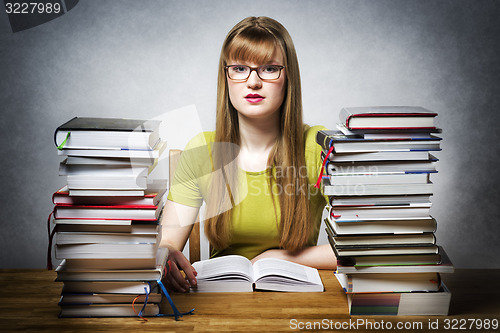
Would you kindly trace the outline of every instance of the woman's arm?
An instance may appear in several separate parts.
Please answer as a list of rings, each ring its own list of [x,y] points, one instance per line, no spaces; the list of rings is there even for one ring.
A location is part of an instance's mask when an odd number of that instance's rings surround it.
[[[337,260],[329,244],[322,245],[312,246],[299,251],[292,252],[284,249],[272,249],[264,252],[252,259],[252,263],[263,258],[276,258],[281,259],[320,269],[328,269],[333,270],[337,268]]]
[[[183,249],[189,237],[199,211],[199,208],[192,207],[180,204],[167,200],[163,209],[163,214],[161,222],[162,226],[162,235],[160,247],[165,247],[169,249],[168,261],[170,270],[165,278],[168,286],[174,290],[186,292],[189,291],[189,286],[196,286],[196,272],[187,259],[181,252]],[[186,278],[181,274],[181,270],[185,272]]]

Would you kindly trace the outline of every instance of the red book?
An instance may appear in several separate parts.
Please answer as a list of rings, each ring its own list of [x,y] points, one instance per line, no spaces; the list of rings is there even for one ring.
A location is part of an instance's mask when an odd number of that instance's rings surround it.
[[[103,219],[126,220],[152,221],[158,219],[162,208],[162,206],[146,206],[130,205],[96,206],[74,205],[56,205],[54,209],[54,217],[57,219]]]
[[[341,110],[339,116],[341,122],[349,129],[426,129],[435,129],[434,119],[438,114],[422,107],[406,106],[377,106],[375,107],[346,107]]]
[[[166,191],[160,192],[153,192],[151,191],[147,192],[142,196],[71,196],[67,186],[64,187],[53,193],[52,200],[55,205],[74,205],[97,206],[156,206],[160,203],[163,196]]]

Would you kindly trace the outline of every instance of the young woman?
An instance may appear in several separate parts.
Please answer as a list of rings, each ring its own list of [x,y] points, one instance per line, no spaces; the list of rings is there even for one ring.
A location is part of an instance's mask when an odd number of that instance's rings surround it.
[[[299,67],[293,43],[286,29],[275,20],[265,17],[249,17],[238,23],[228,34],[223,45],[219,65],[216,126],[216,131],[202,133],[191,140],[181,156],[163,213],[161,247],[169,247],[170,274],[165,278],[172,289],[185,291],[196,284],[196,273],[181,252],[188,238],[202,202],[206,200],[205,233],[214,249],[213,256],[240,254],[254,261],[264,257],[280,258],[317,268],[332,269],[336,266],[335,257],[329,245],[316,246],[325,199],[314,186],[320,167],[320,146],[315,143],[316,132],[322,127],[310,127],[303,124]],[[185,272],[186,278],[182,277],[181,270]]]

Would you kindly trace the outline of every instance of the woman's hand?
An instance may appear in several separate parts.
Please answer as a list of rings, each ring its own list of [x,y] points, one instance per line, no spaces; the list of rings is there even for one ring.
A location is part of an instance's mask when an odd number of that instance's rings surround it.
[[[189,292],[190,287],[196,287],[197,283],[196,277],[197,273],[190,263],[181,251],[169,246],[169,254],[167,259],[167,263],[169,270],[165,277],[165,281],[169,289],[176,291],[183,292]],[[185,277],[181,272],[182,270],[185,274]]]

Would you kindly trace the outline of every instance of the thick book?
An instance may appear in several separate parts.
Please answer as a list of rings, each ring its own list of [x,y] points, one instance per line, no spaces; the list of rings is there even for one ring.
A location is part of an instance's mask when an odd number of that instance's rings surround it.
[[[154,234],[147,233],[143,234],[136,233],[132,234],[117,232],[87,232],[83,231],[77,232],[57,231],[55,237],[55,244],[59,245],[74,244],[120,243],[155,243],[159,235],[158,233]]]
[[[90,244],[63,244],[55,246],[56,259],[152,259],[156,258],[156,254],[158,246],[158,243],[96,243]]]
[[[62,292],[63,294],[70,293],[101,293],[124,294],[130,294],[143,295],[148,294],[157,288],[157,281],[65,281],[63,285]]]
[[[101,317],[138,317],[137,313],[141,310],[144,304],[138,303],[135,306],[135,312],[131,303],[129,304],[60,304],[61,309],[59,317],[64,318],[78,318]],[[160,307],[158,303],[152,303],[148,302],[142,313],[142,317],[150,317],[157,316],[160,312]]]
[[[339,173],[332,175],[326,177],[330,180],[330,185],[336,186],[337,185],[365,185],[388,184],[425,184],[429,182],[429,174],[426,172],[413,173],[399,172],[372,172],[374,173],[360,174],[343,174]]]
[[[58,219],[91,219],[134,220],[154,221],[157,220],[161,212],[162,206],[145,206],[141,205],[137,206],[96,206],[74,205],[56,205],[54,209],[54,217]]]
[[[87,234],[106,234],[110,233],[114,234],[141,235],[158,235],[160,231],[159,221],[153,221],[152,223],[140,221],[124,221],[126,222],[131,222],[127,224],[119,224],[114,222],[116,221],[120,222],[125,220],[96,220],[74,219],[54,219],[54,222],[57,226],[57,233],[64,233]],[[109,221],[113,222],[108,224]],[[92,223],[96,221],[98,223]]]
[[[340,260],[347,260],[343,258],[349,257],[348,261],[352,257],[382,255],[421,254],[431,254],[438,253],[438,248],[435,242],[435,237],[432,233],[422,234],[400,234],[368,235],[337,236],[327,223],[326,230],[330,244],[336,256]]]
[[[328,160],[332,162],[365,162],[388,161],[428,161],[432,155],[427,151],[419,151],[415,150],[413,151],[407,150],[409,151],[385,151],[369,152],[347,153],[337,153],[328,155]],[[326,157],[328,151],[321,151],[321,158],[323,161]]]
[[[436,127],[432,128],[410,128],[396,129],[392,128],[386,129],[369,128],[363,129],[349,129],[344,125],[346,124],[338,123],[336,125],[337,130],[341,131],[345,135],[358,137],[371,139],[376,138],[387,138],[385,139],[393,138],[397,139],[404,138],[429,138],[433,135],[437,134],[442,133],[442,129]]]
[[[422,107],[414,106],[374,106],[370,107],[348,107],[342,108],[339,114],[339,121],[349,129],[431,129],[435,128],[434,119],[438,114]]]
[[[429,255],[393,256],[383,256],[368,258],[370,257],[359,257],[356,265],[356,260],[349,262],[338,260],[337,265],[337,272],[342,274],[379,273],[423,273],[427,272],[448,273],[454,273],[454,267],[452,263],[443,248],[439,247],[439,255]],[[372,262],[367,262],[369,258]]]
[[[347,136],[338,131],[332,130],[322,130],[317,133],[316,139],[317,143],[321,145],[324,150],[328,150],[333,147],[333,153],[356,153],[367,152],[390,151],[440,151],[440,137],[432,136],[428,138],[387,138],[370,138],[372,139]]]
[[[403,292],[438,291],[440,288],[440,278],[439,274],[435,272],[417,273],[378,273],[368,274],[364,273],[356,274],[344,274],[336,272],[335,275],[344,290],[345,294],[358,293],[369,293],[392,292]]]
[[[416,219],[429,217],[431,205],[430,203],[423,203],[421,204],[416,204],[401,206],[355,206],[335,207],[331,207],[329,212],[331,218],[341,220],[364,220],[381,219],[381,218],[389,220],[393,219],[410,218]]]
[[[329,196],[329,202],[330,206],[336,207],[349,206],[408,206],[414,204],[429,204],[431,203],[430,199],[431,195],[429,194],[425,194],[423,195],[390,195],[368,196]]]
[[[324,150],[329,150],[333,145],[333,152],[336,154],[347,153],[359,153],[385,151],[439,151],[441,138],[433,136],[429,138],[410,138],[388,139],[377,139],[355,138],[344,135],[338,131],[322,130],[324,131],[319,131],[316,137],[318,142]]]
[[[146,295],[126,294],[115,294],[93,293],[70,293],[66,294],[62,294],[59,301],[59,305],[79,305],[102,304],[126,304],[130,305],[136,299],[135,303],[142,307],[146,299]],[[156,292],[151,292],[147,297],[147,303],[160,303],[162,299],[162,294],[158,291]]]
[[[139,149],[151,149],[156,145],[159,140],[159,128],[161,121],[113,118],[75,117],[70,120],[56,129],[54,135],[54,140],[57,147],[63,145],[64,148],[79,149],[112,149],[116,148]]]
[[[326,225],[335,232],[336,235],[350,235],[383,234],[403,234],[426,233],[431,233],[436,231],[437,225],[436,220],[430,216],[425,218],[411,219],[413,218],[403,219],[397,219],[389,220],[381,218],[382,219],[362,220],[349,220],[333,219],[328,216],[324,219]]]
[[[436,244],[436,238],[434,233],[410,234],[385,234],[379,235],[375,234],[363,235],[342,236],[336,235],[327,227],[327,232],[331,235],[332,239],[337,246],[376,246],[399,245],[408,245],[412,244],[414,245],[423,244],[432,245]]]
[[[323,194],[327,196],[364,196],[387,195],[408,195],[429,194],[433,194],[433,183],[429,181],[426,183],[413,183],[409,184],[405,183],[381,184],[359,184],[337,185],[331,185],[329,179],[326,178],[322,180],[322,186]]]
[[[80,205],[101,206],[99,205],[108,206],[155,206],[160,203],[166,191],[166,188],[159,192],[154,192],[146,189],[144,195],[132,196],[71,196],[70,191],[67,185],[66,185],[54,193],[52,197],[52,202],[56,205]]]
[[[346,294],[347,298],[350,315],[395,315],[399,316],[418,315],[424,316],[437,315],[448,315],[451,298],[451,293],[442,282],[441,287],[438,291],[432,292],[414,292],[392,293],[356,293]]]
[[[67,271],[90,271],[121,270],[146,270],[164,265],[164,258],[161,254],[161,251],[157,251],[156,256],[152,256],[148,258],[110,258],[78,259],[65,259],[65,263]]]
[[[69,176],[92,177],[109,177],[125,176],[148,177],[158,164],[156,159],[156,163],[149,166],[125,165],[105,165],[83,164],[68,164],[66,159],[60,163],[59,172],[59,176]]]
[[[168,254],[168,248],[160,248],[157,253],[157,262],[155,267],[144,269],[81,269],[76,269],[67,264],[67,259],[63,260],[56,269],[57,276],[56,281],[136,281],[152,281],[161,280],[164,276],[166,261]]]
[[[100,157],[71,156],[68,156],[65,160],[67,165],[88,165],[99,166],[119,166],[142,167],[149,167],[159,162],[157,158],[132,158],[134,159],[126,158]]]
[[[63,148],[62,150],[58,150],[58,155],[72,157],[72,156],[83,157],[117,158],[140,159],[158,159],[165,150],[167,145],[165,141],[160,141],[151,149],[118,149],[120,148],[112,149],[69,149]]]
[[[313,268],[279,259],[269,258],[260,259],[253,264],[245,257],[233,255],[232,255],[196,262],[192,265],[198,273],[197,278],[197,288],[192,288],[192,292],[251,292],[257,290],[292,292],[322,292],[324,289],[321,279],[317,270]]]
[[[436,167],[436,163],[438,159],[431,155],[429,160],[415,161],[383,161],[367,162],[363,161],[359,162],[333,162],[329,160],[326,161],[325,170],[328,175],[371,175],[381,173],[395,173],[400,172],[408,174],[415,173],[433,173],[437,172]]]

